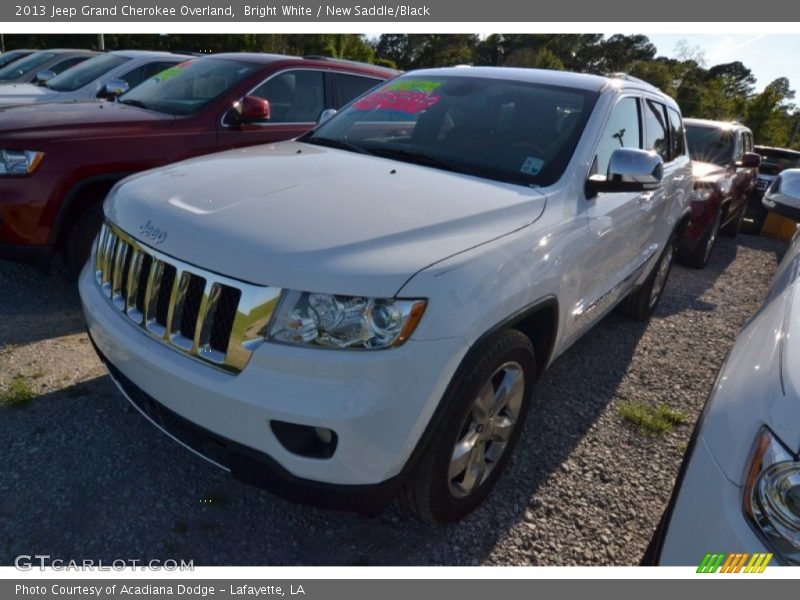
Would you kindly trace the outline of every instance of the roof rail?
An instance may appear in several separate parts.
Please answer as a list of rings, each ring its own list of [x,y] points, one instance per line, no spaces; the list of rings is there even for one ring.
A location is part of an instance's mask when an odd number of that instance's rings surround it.
[[[364,66],[376,69],[381,69],[389,72],[396,73],[401,72],[396,69],[389,67],[353,60],[339,58],[316,54],[309,54],[302,57],[303,59],[327,61],[342,64],[346,64]]]

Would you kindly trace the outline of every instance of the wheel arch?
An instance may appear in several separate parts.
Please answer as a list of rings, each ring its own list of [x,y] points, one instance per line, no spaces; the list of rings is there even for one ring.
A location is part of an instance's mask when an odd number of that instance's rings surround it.
[[[90,176],[82,179],[73,185],[66,195],[57,215],[50,233],[50,243],[57,247],[62,247],[64,242],[64,235],[70,231],[75,222],[97,202],[103,202],[108,192],[117,182],[131,174],[129,171]]]

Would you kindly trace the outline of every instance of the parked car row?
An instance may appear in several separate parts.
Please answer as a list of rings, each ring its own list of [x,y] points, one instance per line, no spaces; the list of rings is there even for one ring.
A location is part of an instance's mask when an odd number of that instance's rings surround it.
[[[718,234],[738,233],[761,165],[750,130],[740,124],[684,119],[675,101],[644,81],[622,75],[606,77],[529,69],[482,67],[431,69],[404,73],[346,61],[257,54],[222,54],[178,60],[134,85],[111,67],[103,89],[116,100],[47,101],[0,109],[0,255],[43,265],[59,249],[76,272],[90,339],[124,397],[164,433],[233,476],[307,503],[375,512],[399,494],[419,516],[442,523],[462,519],[486,498],[507,463],[529,412],[535,414],[535,381],[551,363],[616,306],[634,319],[649,320],[663,292],[675,257],[697,268],[706,265]],[[796,186],[793,171],[774,179],[764,201],[788,207]],[[72,77],[100,91],[102,79],[78,67],[48,81],[48,88]],[[672,552],[653,555],[692,563],[687,541]],[[118,56],[130,67],[146,54],[106,53],[82,64]],[[720,444],[742,441],[719,435]]]
[[[0,145],[6,174],[0,180],[0,257],[46,266],[55,250],[63,251],[69,267],[76,273],[86,261],[102,220],[101,202],[115,183],[134,173],[187,158],[221,150],[294,138],[311,128],[323,110],[339,108],[364,91],[397,74],[393,71],[369,65],[316,58],[299,58],[262,54],[221,54],[188,59],[163,53],[117,52],[100,55],[50,80],[46,89],[60,95],[83,94],[87,87],[93,97],[103,81],[96,71],[104,69],[109,96],[122,92],[117,101],[51,102],[6,107],[0,111]]]

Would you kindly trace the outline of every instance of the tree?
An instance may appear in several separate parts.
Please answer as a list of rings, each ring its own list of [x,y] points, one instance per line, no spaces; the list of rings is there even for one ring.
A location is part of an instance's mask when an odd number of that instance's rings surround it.
[[[786,77],[780,77],[769,84],[761,93],[754,96],[747,104],[747,112],[745,122],[754,132],[758,143],[781,146],[789,143],[796,120],[795,106],[791,102],[795,95]]]

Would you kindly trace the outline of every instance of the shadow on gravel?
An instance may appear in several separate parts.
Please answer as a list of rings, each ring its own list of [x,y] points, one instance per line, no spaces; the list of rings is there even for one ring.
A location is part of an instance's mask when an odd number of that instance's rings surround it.
[[[61,262],[55,261],[49,274],[44,274],[26,266],[0,260],[0,346],[25,344],[78,333],[84,330],[84,322],[75,280],[68,277]]]
[[[676,314],[688,309],[703,312],[710,312],[716,309],[717,305],[703,300],[701,296],[709,289],[713,287],[719,277],[737,257],[738,248],[737,243],[738,238],[732,239],[722,238],[718,239],[708,263],[704,269],[697,269],[683,266],[677,263],[672,267],[676,271],[684,271],[686,282],[679,292],[663,296],[657,313],[665,316]],[[675,276],[674,271],[671,276]]]

